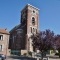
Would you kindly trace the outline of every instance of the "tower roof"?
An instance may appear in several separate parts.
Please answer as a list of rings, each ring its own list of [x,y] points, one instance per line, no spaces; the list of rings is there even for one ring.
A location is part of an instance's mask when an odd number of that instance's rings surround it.
[[[34,6],[30,4],[27,4],[22,10],[23,12],[24,9],[29,7],[29,6],[37,10],[41,10],[39,9]]]
[[[34,6],[30,4],[25,5],[28,6],[29,6],[36,9],[37,10],[41,10],[39,9]]]

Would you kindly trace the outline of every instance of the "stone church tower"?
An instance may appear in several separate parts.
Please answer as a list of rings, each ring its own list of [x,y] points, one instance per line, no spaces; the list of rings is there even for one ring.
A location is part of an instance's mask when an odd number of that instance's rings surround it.
[[[38,26],[39,14],[39,9],[29,4],[25,6],[25,7],[21,12],[21,24],[22,24],[24,28],[23,29],[25,37],[26,36],[25,40],[26,38],[25,42],[26,40],[26,46],[25,46],[27,50],[33,52],[32,39],[30,38],[31,36],[32,35],[37,33],[38,31]]]
[[[31,36],[32,35],[37,33],[38,31],[38,27],[39,13],[39,9],[29,4],[28,4],[22,9],[21,14],[21,24],[18,25],[13,28],[10,32],[10,36],[9,45],[10,50],[11,48],[12,53],[13,53],[17,54],[17,50],[19,55],[20,50],[21,52],[24,51],[29,51],[33,52],[32,39],[30,38]]]

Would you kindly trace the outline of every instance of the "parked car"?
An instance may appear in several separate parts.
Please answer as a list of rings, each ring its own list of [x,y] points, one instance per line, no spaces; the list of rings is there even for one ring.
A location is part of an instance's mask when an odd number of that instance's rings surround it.
[[[5,60],[6,58],[6,56],[2,54],[0,54],[0,60]]]
[[[41,55],[42,54],[38,53],[34,55],[37,57],[41,57]]]

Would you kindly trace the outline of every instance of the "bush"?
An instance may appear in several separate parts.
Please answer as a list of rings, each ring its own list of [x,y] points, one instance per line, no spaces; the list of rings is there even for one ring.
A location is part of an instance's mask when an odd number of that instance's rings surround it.
[[[27,53],[25,53],[22,55],[27,56]]]
[[[59,53],[54,54],[57,55],[59,55]]]
[[[32,52],[29,51],[28,53],[31,57],[32,56]]]

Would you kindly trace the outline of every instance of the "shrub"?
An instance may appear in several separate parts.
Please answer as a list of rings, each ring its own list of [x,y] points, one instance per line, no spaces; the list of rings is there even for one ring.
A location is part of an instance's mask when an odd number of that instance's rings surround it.
[[[22,55],[27,56],[27,53],[25,53]]]
[[[32,52],[29,51],[28,53],[31,57],[32,56]]]

